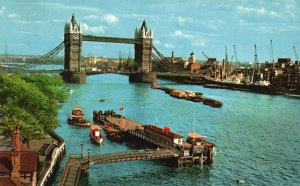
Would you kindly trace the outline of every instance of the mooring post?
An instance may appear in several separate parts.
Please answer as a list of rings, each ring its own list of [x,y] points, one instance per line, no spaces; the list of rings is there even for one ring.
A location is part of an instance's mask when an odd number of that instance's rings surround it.
[[[83,150],[84,146],[85,145],[81,144],[81,159],[83,159]]]
[[[201,153],[200,160],[200,165],[203,165],[204,160],[203,162],[204,159],[203,156],[203,153]]]

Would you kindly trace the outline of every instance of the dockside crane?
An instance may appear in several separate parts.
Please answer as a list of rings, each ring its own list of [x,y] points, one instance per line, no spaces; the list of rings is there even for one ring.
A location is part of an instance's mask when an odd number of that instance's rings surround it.
[[[234,51],[234,53],[235,63],[238,64],[239,68],[241,65],[237,56],[236,47],[235,49],[235,44],[233,45]]]
[[[209,59],[209,58],[203,51],[202,53],[207,60]]]
[[[256,44],[254,44],[254,62],[252,72],[251,82],[253,83],[254,81],[254,77],[257,70],[258,72],[259,67],[257,66],[259,65],[258,62],[257,51]]]
[[[299,61],[299,57],[297,52],[295,48],[295,46],[293,46],[293,48],[295,56],[296,61],[300,62]]]
[[[257,51],[256,44],[254,44],[254,68],[258,68],[258,62]]]
[[[270,63],[273,63],[274,64],[273,49],[272,40],[270,40]]]
[[[223,67],[222,76],[225,77],[226,80],[228,74],[229,68],[228,58],[227,49],[227,45],[225,45],[225,59],[223,63]]]

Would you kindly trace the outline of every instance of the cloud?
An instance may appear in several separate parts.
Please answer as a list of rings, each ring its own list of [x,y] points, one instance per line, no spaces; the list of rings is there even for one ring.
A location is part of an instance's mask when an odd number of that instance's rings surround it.
[[[174,45],[166,43],[165,46],[167,48],[175,48]]]
[[[185,38],[189,39],[193,38],[193,36],[188,34],[186,34],[179,30],[177,30],[172,33],[170,33],[170,36],[177,37]]]
[[[83,31],[93,33],[104,33],[106,28],[107,27],[99,25],[97,26],[89,26],[88,24],[84,23],[82,23],[82,27]]]
[[[239,19],[238,22],[239,20],[239,25],[244,26],[252,26],[256,24],[254,23],[245,21],[244,19]]]
[[[115,24],[119,22],[118,18],[114,15],[112,14],[107,14],[103,16],[103,20],[108,23],[111,24]]]
[[[267,16],[274,17],[280,17],[281,15],[281,14],[272,10],[270,11],[266,10],[264,7],[256,8],[248,7],[240,5],[237,5],[236,7],[236,11],[240,13],[247,14],[265,15]]]
[[[272,27],[268,26],[261,26],[256,29],[256,30],[260,32],[272,32],[274,29]]]
[[[39,5],[44,6],[45,6],[57,9],[70,9],[74,11],[76,10],[79,11],[93,12],[97,12],[101,11],[100,9],[92,7],[78,6],[69,6],[59,3],[39,3]]]
[[[52,22],[58,23],[65,22],[65,20],[55,19],[53,19]]]
[[[101,19],[101,16],[97,15],[88,15],[90,16],[85,16],[85,19],[93,19],[91,20]]]
[[[20,16],[20,15],[13,13],[11,14],[10,15],[9,13],[8,18],[19,18]]]
[[[178,15],[177,20],[178,24],[180,25],[184,25],[185,23],[189,23],[193,22],[193,19],[191,18],[186,18],[179,16]]]
[[[6,9],[6,7],[0,7],[0,16]]]
[[[154,44],[159,45],[161,44],[160,40],[154,40]]]
[[[143,20],[145,19],[146,21],[149,20],[155,20],[156,18],[156,16],[150,14],[146,15],[148,14],[124,14],[126,15],[122,15],[122,17],[128,19]]]
[[[201,40],[195,40],[197,41],[193,41],[192,44],[193,47],[201,47],[205,46],[205,42]]]
[[[31,21],[21,20],[17,20],[16,23],[21,24],[40,24],[43,22],[39,20]]]
[[[101,16],[97,15],[93,15],[85,16],[85,19],[98,20],[99,20],[106,23],[111,24],[115,24],[119,22],[119,20],[115,15],[111,14],[106,14]]]
[[[31,32],[22,31],[19,33],[23,34],[27,34],[30,35],[34,33]]]

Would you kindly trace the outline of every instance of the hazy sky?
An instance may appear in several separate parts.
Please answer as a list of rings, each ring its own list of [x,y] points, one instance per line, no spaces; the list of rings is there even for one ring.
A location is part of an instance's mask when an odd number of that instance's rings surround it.
[[[1,0],[0,7],[0,20],[1,24],[0,33],[0,53],[4,53],[7,42],[8,53],[19,54],[36,54],[41,55],[46,53],[63,41],[64,29],[65,22],[69,22],[73,13],[78,21],[82,24],[84,34],[118,37],[133,38],[136,27],[140,27],[145,18],[148,27],[154,30],[154,44],[164,56],[170,56],[172,51],[178,56],[187,58],[193,50],[197,59],[205,59],[201,52],[203,51],[210,57],[216,57],[220,60],[224,58],[225,46],[227,44],[229,60],[233,54],[233,44],[236,45],[237,54],[239,61],[254,61],[254,44],[256,44],[259,62],[270,60],[270,40],[273,39],[273,51],[275,60],[279,57],[291,57],[294,61],[293,45],[300,54],[300,0],[146,0],[90,0],[82,1],[78,0],[66,1],[53,0],[49,1],[25,0]],[[129,52],[134,52],[134,45],[120,44],[83,42],[84,56],[91,52],[97,56],[118,57],[120,51]]]

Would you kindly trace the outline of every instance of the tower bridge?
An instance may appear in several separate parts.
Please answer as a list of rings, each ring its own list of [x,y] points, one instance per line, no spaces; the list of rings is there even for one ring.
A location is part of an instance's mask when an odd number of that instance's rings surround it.
[[[74,15],[73,15],[70,23],[65,23],[64,34],[65,51],[64,62],[64,70],[62,74],[65,82],[82,83],[86,82],[86,72],[82,69],[81,65],[82,57],[82,41],[95,42],[102,42],[119,43],[134,44],[135,52],[135,59],[134,64],[135,68],[135,72],[129,75],[129,81],[134,82],[152,82],[152,61],[153,33],[151,29],[148,29],[145,20],[144,20],[140,29],[136,28],[134,38],[126,38],[108,37],[88,35],[83,35],[81,26],[76,20]]]
[[[152,82],[156,80],[156,76],[162,77],[163,76],[156,73],[157,67],[165,71],[172,72],[172,74],[182,79],[180,76],[182,72],[176,68],[173,64],[169,63],[163,55],[153,45],[153,31],[147,27],[145,20],[143,22],[141,27],[135,29],[134,38],[126,38],[102,36],[86,35],[82,33],[82,27],[76,20],[74,15],[72,15],[71,21],[66,23],[64,29],[64,40],[56,47],[46,54],[37,58],[33,58],[31,62],[25,65],[20,66],[11,70],[30,72],[35,72],[40,70],[34,69],[30,69],[31,67],[44,64],[64,49],[64,68],[61,74],[65,82],[78,83],[82,83],[86,82],[86,72],[84,68],[82,68],[82,42],[104,42],[115,43],[134,44],[134,67],[132,72],[128,73],[130,82]],[[47,72],[58,72],[55,70],[47,69]],[[186,74],[185,77],[190,77],[190,74]],[[39,71],[43,72],[43,69]],[[167,76],[171,74],[169,72]]]

